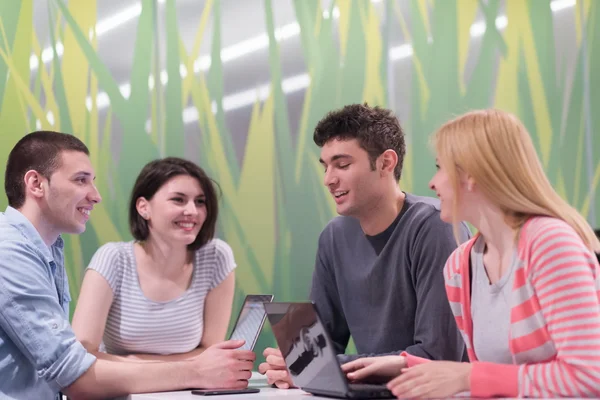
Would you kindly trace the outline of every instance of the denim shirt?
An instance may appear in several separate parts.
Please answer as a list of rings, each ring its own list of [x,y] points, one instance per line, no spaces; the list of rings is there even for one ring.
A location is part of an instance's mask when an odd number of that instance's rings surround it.
[[[64,264],[63,241],[60,237],[50,248],[44,243],[39,233],[28,219],[17,210],[9,206],[4,213],[0,214],[0,398],[29,399],[58,399],[59,391],[73,383],[94,363],[96,358],[87,352],[81,343],[77,341],[69,323],[69,306],[70,298],[68,282]]]

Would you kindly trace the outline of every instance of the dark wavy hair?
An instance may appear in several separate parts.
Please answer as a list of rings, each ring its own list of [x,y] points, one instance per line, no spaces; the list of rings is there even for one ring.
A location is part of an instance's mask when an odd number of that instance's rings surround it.
[[[140,196],[150,200],[161,187],[172,178],[181,175],[191,176],[198,181],[204,193],[207,210],[207,216],[200,231],[193,243],[188,245],[188,249],[193,251],[199,249],[214,237],[218,215],[218,205],[217,192],[218,184],[208,177],[204,170],[194,163],[185,159],[173,157],[166,158],[152,161],[145,165],[137,178],[132,191],[129,208],[129,220],[130,230],[134,238],[139,241],[146,240],[149,235],[148,221],[141,217],[137,210],[136,204]]]

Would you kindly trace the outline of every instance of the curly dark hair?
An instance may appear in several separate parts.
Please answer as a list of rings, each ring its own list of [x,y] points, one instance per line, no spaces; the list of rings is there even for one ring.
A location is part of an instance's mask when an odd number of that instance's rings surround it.
[[[389,149],[394,150],[399,158],[394,170],[395,179],[399,181],[401,176],[404,158],[406,150],[404,135],[403,131],[397,118],[391,110],[378,107],[371,107],[366,103],[347,105],[340,109],[329,112],[324,118],[319,121],[314,131],[313,139],[317,146],[321,147],[332,139],[343,140],[357,139],[360,146],[368,153],[371,167],[374,171],[376,159],[385,151]]]

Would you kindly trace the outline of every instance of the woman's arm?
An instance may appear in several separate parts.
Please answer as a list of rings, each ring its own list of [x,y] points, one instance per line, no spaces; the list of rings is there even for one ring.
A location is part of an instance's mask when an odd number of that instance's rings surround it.
[[[549,361],[519,365],[500,365],[488,363],[474,363],[471,375],[471,396],[484,397],[501,395],[509,397],[600,397],[600,300],[600,272],[595,257],[583,244],[575,232],[560,221],[549,221],[542,225],[531,242],[528,279],[523,278],[523,290],[531,283],[536,301],[529,300],[521,309],[530,311],[522,316],[513,310],[513,319],[523,320],[539,318],[546,322],[548,337],[540,337],[546,334],[540,329],[515,339],[515,345],[521,346],[520,353],[534,352],[549,346],[556,350],[556,356]]]
[[[96,354],[102,340],[109,311],[114,297],[113,292],[108,282],[101,274],[94,270],[88,269],[84,276],[72,322],[72,327],[78,341],[81,342],[88,352]]]
[[[209,292],[205,300],[204,319],[204,329],[202,338],[200,348],[206,348],[224,340],[228,327],[231,316],[235,285],[235,272],[231,271],[221,283]]]
[[[89,268],[85,274],[81,288],[79,297],[72,321],[72,327],[78,341],[80,341],[89,353],[95,355],[98,359],[110,361],[124,361],[141,362],[145,360],[99,352],[99,347],[103,337],[109,311],[114,298],[113,292],[107,281],[101,274]]]

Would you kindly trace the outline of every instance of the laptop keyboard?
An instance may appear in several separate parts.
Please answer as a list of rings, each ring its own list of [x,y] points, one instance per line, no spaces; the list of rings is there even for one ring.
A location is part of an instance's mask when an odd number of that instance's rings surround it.
[[[354,393],[361,397],[362,397],[361,392],[362,393],[369,398],[394,398],[393,394],[389,391],[385,385],[367,384],[357,383],[349,384],[349,390]],[[356,396],[351,397],[357,397]]]
[[[351,383],[353,384],[349,384],[349,388],[354,391],[378,391],[376,392],[384,391],[388,391],[387,387],[384,385],[369,384],[355,383]]]

